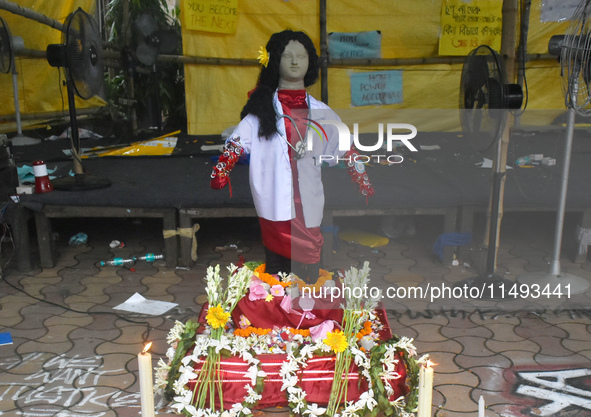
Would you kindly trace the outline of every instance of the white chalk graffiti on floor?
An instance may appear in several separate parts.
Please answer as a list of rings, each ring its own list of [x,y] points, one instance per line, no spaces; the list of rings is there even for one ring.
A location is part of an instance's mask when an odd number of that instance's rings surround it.
[[[63,354],[55,356],[48,353],[31,353],[19,358],[6,358],[0,359],[0,369],[9,374],[11,369],[17,371],[22,367],[30,367],[38,371],[24,375],[21,382],[3,382],[0,373],[0,404],[11,400],[20,410],[19,415],[30,417],[68,417],[78,415],[83,411],[85,416],[98,417],[105,415],[111,410],[120,407],[139,407],[140,393],[127,393],[116,387],[101,385],[100,378],[108,374],[121,374],[125,369],[108,370],[103,368],[103,361],[101,356],[95,356],[84,358],[79,356],[69,357]],[[47,355],[52,355],[48,360]]]
[[[538,371],[518,372],[517,375],[523,380],[516,390],[516,393],[550,402],[537,408],[536,416],[552,416],[560,411],[570,407],[575,406],[591,410],[591,391],[569,384],[569,379],[572,382],[579,378],[585,378],[591,375],[591,369],[572,369],[560,371]]]

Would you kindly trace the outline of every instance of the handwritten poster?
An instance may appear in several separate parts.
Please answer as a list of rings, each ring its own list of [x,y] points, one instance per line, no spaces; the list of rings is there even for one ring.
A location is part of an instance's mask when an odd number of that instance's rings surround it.
[[[377,31],[356,32],[352,33],[332,32],[328,34],[328,45],[329,55],[331,59],[356,59],[381,58],[381,31]]]
[[[236,32],[236,26],[238,14],[238,0],[183,0],[183,10],[182,23],[187,29],[211,32],[232,34]]]
[[[454,55],[461,56],[466,55],[472,50],[480,45],[487,45],[499,52],[501,45],[502,21],[502,0],[474,0],[467,2],[463,0],[443,0],[441,16],[441,33],[439,45],[439,55]]]
[[[351,102],[352,106],[363,106],[379,104],[397,104],[402,102],[402,71],[398,70],[393,70],[389,71],[368,72],[360,73],[355,73],[350,76],[351,94]]]

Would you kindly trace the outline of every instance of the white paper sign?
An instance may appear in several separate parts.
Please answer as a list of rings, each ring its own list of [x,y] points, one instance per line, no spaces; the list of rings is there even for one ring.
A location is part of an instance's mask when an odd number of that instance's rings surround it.
[[[178,305],[177,303],[165,302],[163,301],[149,300],[145,298],[140,294],[136,292],[136,293],[123,303],[113,308],[116,310],[120,310],[149,315],[153,315],[157,316],[165,313]]]

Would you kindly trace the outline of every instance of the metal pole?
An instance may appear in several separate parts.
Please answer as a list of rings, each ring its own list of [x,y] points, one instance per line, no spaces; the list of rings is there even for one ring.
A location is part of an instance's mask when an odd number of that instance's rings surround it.
[[[327,28],[327,7],[326,0],[320,0],[320,63],[321,93],[321,101],[328,105],[328,51]]]
[[[16,62],[13,62],[13,66],[12,75],[13,79],[14,101],[16,119],[17,131],[17,135],[22,135],[22,127],[20,113],[20,106],[18,92],[18,83],[17,76],[18,74],[16,68]]]
[[[567,117],[567,132],[564,151],[559,202],[557,213],[557,218],[555,228],[555,237],[552,258],[550,264],[550,273],[557,276],[561,273],[560,259],[564,219],[565,213],[567,190],[568,192],[568,184],[573,137],[574,136],[575,110],[569,107]],[[576,92],[576,88],[574,85],[572,89]]]

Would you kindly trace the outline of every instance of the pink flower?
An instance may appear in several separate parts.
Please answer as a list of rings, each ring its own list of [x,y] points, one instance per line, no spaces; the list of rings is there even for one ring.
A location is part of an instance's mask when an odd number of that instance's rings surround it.
[[[334,322],[331,320],[326,320],[318,325],[310,328],[310,333],[313,341],[315,342],[322,339],[326,338],[327,333],[332,331],[334,328]]]
[[[249,298],[250,301],[254,301],[266,298],[268,294],[264,287],[261,284],[253,283],[250,285]]]
[[[282,285],[276,284],[278,285],[273,285],[270,289],[270,293],[274,296],[278,297],[283,296],[285,295],[285,291]]]

